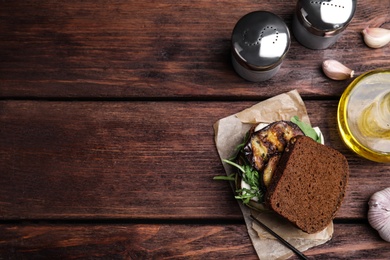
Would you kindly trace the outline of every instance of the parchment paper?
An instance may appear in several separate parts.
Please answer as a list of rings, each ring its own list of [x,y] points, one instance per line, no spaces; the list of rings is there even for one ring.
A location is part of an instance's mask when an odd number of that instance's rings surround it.
[[[303,122],[310,123],[306,108],[298,92],[295,90],[270,98],[242,111],[238,113],[219,120],[214,124],[215,138],[216,146],[221,160],[229,158],[233,155],[237,145],[241,143],[246,133],[250,128],[252,124],[261,122],[268,123],[280,120],[289,120],[294,116],[298,116]],[[250,217],[251,214],[269,227],[295,247],[302,251],[325,243],[332,238],[333,230],[333,222],[321,232],[314,234],[307,234],[294,226],[289,222],[276,214],[271,212],[259,212],[250,209],[239,202],[240,208],[243,214],[250,237],[258,256],[261,260],[272,259],[286,259],[295,254],[282,244],[261,227],[254,223]],[[236,170],[224,162],[223,165],[227,175],[233,174]]]

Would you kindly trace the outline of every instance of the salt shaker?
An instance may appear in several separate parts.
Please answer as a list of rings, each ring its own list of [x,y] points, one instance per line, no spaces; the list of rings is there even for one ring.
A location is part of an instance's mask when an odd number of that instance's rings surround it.
[[[357,0],[319,0],[315,1],[307,0],[298,0],[295,11],[292,26],[292,32],[296,39],[304,46],[311,49],[325,49],[331,46],[335,43],[352,20],[356,10]]]
[[[236,72],[243,78],[249,81],[258,82],[267,80],[274,76],[278,71],[290,47],[290,32],[284,21],[278,16],[270,12],[264,11],[256,11],[245,15],[238,21],[233,30],[231,39],[232,57],[233,66]]]

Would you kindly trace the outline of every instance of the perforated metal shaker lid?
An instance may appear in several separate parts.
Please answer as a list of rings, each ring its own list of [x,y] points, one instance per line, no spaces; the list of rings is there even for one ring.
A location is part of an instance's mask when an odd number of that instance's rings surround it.
[[[299,0],[296,6],[296,13],[300,23],[312,33],[321,36],[332,36],[341,33],[348,25],[351,21],[356,11],[357,0],[319,0],[315,1],[309,0]]]
[[[235,59],[243,66],[249,69],[258,71],[269,70],[281,64],[290,46],[290,33],[284,21],[278,16],[270,12],[264,11],[256,11],[243,16],[237,23],[232,34],[232,52]]]

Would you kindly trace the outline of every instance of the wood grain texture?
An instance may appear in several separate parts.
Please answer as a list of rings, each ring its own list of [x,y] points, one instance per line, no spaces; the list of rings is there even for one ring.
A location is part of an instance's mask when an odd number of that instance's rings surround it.
[[[0,226],[0,230],[6,239],[0,238],[0,255],[13,259],[50,258],[54,256],[61,259],[164,259],[214,259],[218,258],[231,259],[256,259],[256,255],[248,236],[243,225],[223,225],[217,226],[213,225],[131,225],[109,225],[52,225]]]
[[[334,237],[328,244],[307,251],[308,255],[316,259],[387,259],[390,252],[388,247],[369,226],[366,220],[367,201],[374,192],[388,186],[390,182],[390,165],[371,162],[356,156],[344,146],[337,132],[336,114],[338,99],[351,80],[335,81],[327,79],[319,67],[324,59],[337,59],[360,74],[371,69],[389,67],[390,46],[374,50],[365,46],[360,31],[368,26],[390,28],[390,1],[371,0],[359,1],[355,17],[338,42],[328,50],[316,51],[302,47],[292,35],[291,47],[278,74],[269,81],[251,84],[237,76],[230,63],[230,38],[234,25],[243,15],[256,10],[271,11],[283,18],[290,28],[296,0],[233,1],[221,0],[207,1],[150,0],[22,1],[4,1],[0,2],[0,259],[256,259],[238,204],[228,183],[213,180],[213,176],[225,174],[215,148],[213,125],[218,119],[228,116],[274,95],[297,89],[304,99],[313,125],[320,127],[325,136],[326,144],[342,152],[348,158],[351,174],[345,200],[337,214]]]
[[[229,224],[219,225],[213,222],[213,225],[180,224],[109,224],[105,225],[93,224],[88,225],[82,224],[64,224],[50,225],[46,224],[0,225],[0,259],[45,259],[54,257],[64,259],[215,259],[258,259],[249,238],[244,224]],[[381,241],[376,233],[366,225],[358,225],[336,224],[333,239],[324,245],[311,249],[304,253],[309,257],[319,259],[387,259],[390,252],[388,243]],[[351,239],[351,233],[355,239]],[[298,259],[294,257],[290,259]]]
[[[341,38],[333,47],[322,51],[309,50],[299,44],[293,36],[290,50],[278,74],[270,80],[262,83],[249,83],[237,76],[230,63],[230,38],[234,25],[243,15],[256,10],[267,10],[281,16],[290,27],[296,1],[227,1],[180,1],[174,0],[148,1],[54,1],[1,1],[0,6],[0,98],[20,97],[73,98],[176,98],[181,97],[203,99],[218,98],[248,98],[268,97],[297,88],[304,97],[320,96],[325,97],[339,97],[349,81],[336,82],[326,78],[319,67],[324,59],[337,59],[355,70],[357,75],[372,69],[390,66],[389,62],[390,50],[389,46],[377,50],[369,49],[363,42],[360,31],[368,26],[390,27],[390,2],[377,0],[359,1],[354,19]]]
[[[213,124],[219,119],[235,113],[256,103],[253,102],[66,102],[19,101],[1,101],[0,106],[0,135],[2,139],[0,167],[2,174],[0,181],[0,219],[20,218],[25,219],[89,218],[180,219],[242,219],[241,214],[228,183],[213,180],[214,176],[224,174],[214,143]],[[345,200],[338,214],[338,218],[366,218],[367,202],[372,193],[387,186],[390,181],[390,166],[371,162],[356,156],[346,148],[339,137],[335,118],[337,101],[308,101],[306,105],[313,124],[321,128],[325,136],[326,143],[345,154],[350,164],[351,175]]]

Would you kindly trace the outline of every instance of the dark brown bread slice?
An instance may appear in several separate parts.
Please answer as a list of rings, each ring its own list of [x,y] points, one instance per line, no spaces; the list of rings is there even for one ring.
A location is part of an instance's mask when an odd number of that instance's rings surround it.
[[[299,136],[292,139],[283,154],[267,192],[266,197],[266,203],[276,212],[294,224],[299,228],[308,233],[315,233],[324,229],[333,219],[344,197],[346,187],[349,176],[349,169],[347,160],[341,153],[327,146],[322,145],[305,136]]]

